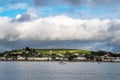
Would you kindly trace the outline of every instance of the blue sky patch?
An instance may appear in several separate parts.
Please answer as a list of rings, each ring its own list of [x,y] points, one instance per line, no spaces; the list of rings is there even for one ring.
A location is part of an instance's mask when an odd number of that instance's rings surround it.
[[[16,16],[16,15],[25,13],[27,10],[28,9],[14,9],[16,10],[12,9],[10,10],[4,10],[1,14],[0,12],[0,16],[6,16],[11,18],[15,18]]]

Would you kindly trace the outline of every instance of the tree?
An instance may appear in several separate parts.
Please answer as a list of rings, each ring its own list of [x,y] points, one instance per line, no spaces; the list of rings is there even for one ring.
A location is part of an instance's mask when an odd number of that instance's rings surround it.
[[[30,48],[28,47],[25,48],[26,51],[30,51]]]
[[[74,57],[74,55],[68,51],[66,51],[65,55],[66,59],[67,57],[69,61],[72,61]]]
[[[52,60],[56,60],[56,55],[57,54],[53,53],[51,55]]]

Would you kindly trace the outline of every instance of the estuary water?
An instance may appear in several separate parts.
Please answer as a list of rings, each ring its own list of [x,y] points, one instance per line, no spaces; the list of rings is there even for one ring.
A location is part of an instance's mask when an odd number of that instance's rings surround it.
[[[0,62],[0,80],[120,80],[120,63],[103,63],[81,62],[66,62],[66,64],[61,64],[58,62]]]

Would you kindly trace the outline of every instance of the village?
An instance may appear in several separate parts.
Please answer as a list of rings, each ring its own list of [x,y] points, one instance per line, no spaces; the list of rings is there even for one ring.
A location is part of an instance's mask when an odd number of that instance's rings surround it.
[[[69,49],[63,54],[55,52],[53,48],[53,50],[49,49],[45,49],[46,51],[46,53],[38,53],[35,49],[31,49],[28,47],[27,47],[23,50],[25,51],[19,51],[19,52],[15,50],[13,51],[8,51],[7,53],[7,51],[3,53],[0,53],[0,61],[64,61],[79,62],[120,62],[120,54],[115,54],[110,52],[102,51],[92,51],[88,54],[80,53],[78,51],[78,54],[76,49],[76,52],[72,52],[72,54]]]

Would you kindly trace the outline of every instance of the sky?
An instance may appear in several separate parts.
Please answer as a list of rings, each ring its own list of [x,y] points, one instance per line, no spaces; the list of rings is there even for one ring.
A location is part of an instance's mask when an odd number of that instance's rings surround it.
[[[0,52],[8,50],[19,49],[27,47],[36,48],[63,48],[93,50],[102,50],[116,52],[120,52],[120,18],[120,0],[0,0]]]

